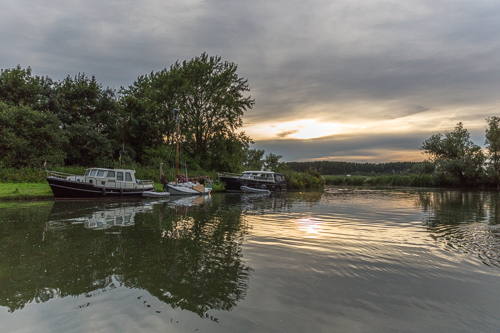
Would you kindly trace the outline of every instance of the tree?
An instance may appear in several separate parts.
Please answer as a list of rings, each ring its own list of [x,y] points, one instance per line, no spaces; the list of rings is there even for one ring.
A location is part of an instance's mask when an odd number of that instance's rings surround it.
[[[35,110],[44,111],[50,109],[53,92],[54,82],[48,77],[33,76],[31,68],[24,69],[23,70],[19,64],[16,68],[1,70],[0,77],[0,99],[7,104],[16,106],[21,105],[29,106],[31,108]]]
[[[480,179],[483,171],[482,168],[485,158],[480,147],[474,144],[470,139],[470,134],[463,126],[461,122],[456,126],[454,131],[436,134],[425,140],[421,148],[425,153],[430,155],[430,160],[436,164],[437,172],[442,172],[458,181],[463,186],[467,186]]]
[[[60,122],[58,118],[51,113],[44,113],[32,109],[27,106],[12,106],[0,101],[0,165],[8,167],[42,166],[46,160],[51,164],[63,164],[65,156],[61,146],[67,141],[60,127]]]
[[[83,74],[79,74],[73,78],[69,76],[56,84],[55,90],[56,94],[53,112],[57,115],[60,120],[68,138],[67,144],[63,147],[66,153],[66,164],[75,165],[92,166],[107,163],[113,159],[113,155],[120,150],[121,144],[118,140],[118,130],[120,122],[119,115],[120,107],[114,91],[109,88],[105,89],[96,81],[95,77],[89,78]]]
[[[245,155],[244,166],[246,170],[261,170],[264,164],[264,160],[263,159],[265,152],[265,150],[261,149],[247,149]]]
[[[188,160],[206,169],[215,169],[230,170],[243,162],[244,156],[243,152],[252,140],[243,133],[236,132],[243,124],[242,118],[245,112],[253,107],[255,101],[249,97],[242,95],[249,90],[247,80],[236,75],[237,65],[229,62],[222,62],[220,57],[210,57],[205,53],[188,61],[176,62],[167,69],[146,76],[142,76],[127,89],[122,90],[125,114],[125,141],[134,146],[139,158],[147,149],[166,144],[175,144],[175,117],[180,117],[181,149]],[[174,118],[173,109],[180,109]]]
[[[488,128],[486,129],[486,133],[485,146],[487,150],[487,172],[488,176],[497,187],[500,187],[500,181],[499,177],[500,173],[500,117],[494,116],[487,118]]]
[[[279,162],[279,161],[282,157],[282,155],[276,155],[272,153],[269,153],[266,157],[264,161],[264,165],[266,169],[266,170],[273,171],[277,171],[278,168],[280,163]]]
[[[242,118],[246,110],[253,108],[254,100],[249,96],[244,98],[243,93],[249,90],[247,80],[236,75],[237,65],[229,62],[222,62],[220,57],[210,57],[204,52],[200,57],[196,57],[181,64],[177,61],[172,68],[172,72],[178,72],[183,82],[179,98],[182,117],[182,131],[184,140],[184,150],[193,158],[199,160],[201,165],[213,151],[213,144],[223,139],[232,141],[236,129],[240,128],[243,124]],[[249,137],[238,137],[245,140],[244,145],[249,143]]]

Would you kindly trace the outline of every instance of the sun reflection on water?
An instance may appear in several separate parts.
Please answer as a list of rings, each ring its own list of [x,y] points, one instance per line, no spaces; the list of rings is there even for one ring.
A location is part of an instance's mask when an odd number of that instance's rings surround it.
[[[296,220],[295,219],[296,229],[301,232],[305,233],[304,237],[309,238],[318,238],[320,235],[321,229],[323,222],[323,220],[319,218],[307,217],[303,217],[305,218],[300,218]]]

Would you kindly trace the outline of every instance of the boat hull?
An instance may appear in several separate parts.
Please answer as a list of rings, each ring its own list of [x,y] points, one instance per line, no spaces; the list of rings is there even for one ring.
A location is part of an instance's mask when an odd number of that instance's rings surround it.
[[[142,197],[144,192],[154,191],[154,186],[147,187],[139,189],[133,188],[128,189],[126,188],[113,188],[99,187],[88,183],[62,179],[55,177],[47,177],[47,180],[52,190],[55,199],[79,199],[102,198],[119,198]]]
[[[249,179],[239,177],[223,176],[218,176],[223,183],[226,191],[231,192],[242,192],[241,187],[244,186],[250,188],[268,190],[272,192],[277,191],[286,191],[286,182],[282,182],[280,183],[276,182],[259,180]]]
[[[261,189],[253,188],[246,186],[241,186],[240,188],[242,192],[248,193],[265,194],[269,194],[272,192],[270,191],[265,189]]]
[[[181,185],[174,185],[168,184],[167,187],[168,192],[172,195],[198,195],[209,194],[211,191],[211,187],[203,187],[203,189],[194,189],[190,187]]]

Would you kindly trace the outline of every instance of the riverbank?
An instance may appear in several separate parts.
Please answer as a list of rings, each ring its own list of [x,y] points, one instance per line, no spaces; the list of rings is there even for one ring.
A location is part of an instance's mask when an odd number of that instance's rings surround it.
[[[54,198],[52,191],[48,183],[0,183],[0,201],[7,200],[50,200]],[[223,186],[214,184],[213,187],[212,192],[219,192],[224,191]],[[155,184],[155,191],[162,192],[163,190],[162,184]]]

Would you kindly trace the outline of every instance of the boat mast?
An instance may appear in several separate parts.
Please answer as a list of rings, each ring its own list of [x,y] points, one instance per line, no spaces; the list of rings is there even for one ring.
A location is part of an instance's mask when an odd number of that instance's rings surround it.
[[[176,166],[175,173],[175,178],[174,180],[177,185],[178,181],[178,168],[179,150],[179,124],[178,115],[177,113],[175,117],[176,121],[177,132],[176,135],[177,139],[176,140],[176,155],[175,162]],[[174,113],[180,111],[176,108],[174,108]]]

